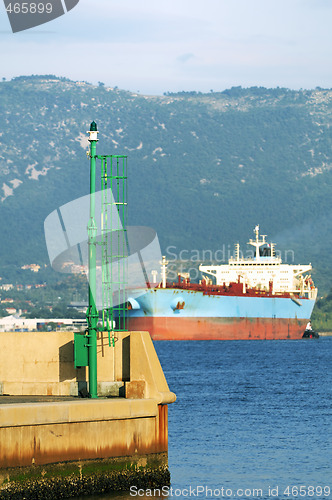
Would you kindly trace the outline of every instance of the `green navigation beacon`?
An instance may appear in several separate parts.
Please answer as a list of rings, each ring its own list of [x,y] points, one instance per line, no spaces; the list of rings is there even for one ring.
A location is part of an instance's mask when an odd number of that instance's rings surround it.
[[[75,356],[75,367],[88,366],[89,378],[89,394],[91,398],[97,398],[97,332],[107,332],[109,346],[114,347],[116,338],[114,332],[126,330],[126,319],[127,303],[125,294],[127,286],[127,263],[128,259],[127,226],[127,157],[123,155],[96,155],[96,148],[98,137],[97,124],[93,121],[90,126],[89,134],[90,150],[87,154],[90,159],[90,210],[88,226],[88,261],[89,283],[89,302],[86,315],[87,319],[87,328],[85,335],[75,334],[74,346]],[[101,161],[101,192],[96,195],[96,160]],[[101,311],[97,307],[97,296],[100,301]],[[97,251],[97,245],[101,245],[100,252]],[[101,206],[96,206],[97,199]]]

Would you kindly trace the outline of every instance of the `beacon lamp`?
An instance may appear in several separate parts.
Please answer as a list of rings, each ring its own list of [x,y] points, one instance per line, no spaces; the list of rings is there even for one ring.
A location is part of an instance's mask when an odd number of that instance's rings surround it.
[[[90,126],[90,130],[88,132],[89,134],[89,138],[87,139],[91,142],[94,141],[98,141],[97,134],[99,133],[97,129],[97,124],[93,121]]]

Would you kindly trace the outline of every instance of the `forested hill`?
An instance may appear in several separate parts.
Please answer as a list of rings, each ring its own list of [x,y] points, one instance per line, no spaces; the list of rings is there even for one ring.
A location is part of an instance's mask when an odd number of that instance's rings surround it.
[[[253,236],[253,229],[257,223],[291,263],[289,249],[294,251],[295,263],[312,263],[315,270],[315,279],[322,291],[330,289],[332,272],[332,221],[330,216],[332,187],[332,90],[321,89],[293,91],[286,89],[240,88],[205,94],[189,92],[159,96],[146,96],[108,87],[101,83],[97,86],[84,82],[75,82],[53,76],[31,76],[0,82],[0,208],[2,232],[0,253],[2,265],[48,261],[43,233],[43,221],[51,211],[89,191],[89,164],[85,153],[87,146],[86,133],[92,120],[97,121],[99,132],[98,153],[103,154],[128,154],[129,224],[152,226],[158,232],[164,254],[179,256],[181,250],[188,250],[185,255],[202,255],[202,249],[224,249],[225,259],[237,240],[243,245]]]

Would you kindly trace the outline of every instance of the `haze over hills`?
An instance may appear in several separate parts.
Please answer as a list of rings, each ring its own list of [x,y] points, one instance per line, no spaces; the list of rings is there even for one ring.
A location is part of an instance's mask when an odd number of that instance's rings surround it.
[[[128,154],[129,176],[128,180],[129,224],[151,226],[157,231],[163,251],[168,258],[201,259],[204,250],[211,250],[214,257],[221,248],[226,259],[233,250],[233,244],[239,240],[242,246],[252,237],[255,225],[260,224],[261,232],[274,242],[288,263],[313,263],[315,282],[326,292],[331,286],[332,264],[330,257],[332,245],[332,222],[330,217],[332,185],[331,133],[332,117],[332,90],[321,89],[293,91],[287,89],[243,88],[238,87],[222,92],[205,94],[189,92],[159,96],[145,96],[113,88],[49,76],[18,77],[0,84],[0,208],[2,231],[0,254],[2,264],[48,263],[43,231],[43,223],[48,214],[60,206],[89,192],[89,164],[85,152],[88,146],[86,133],[92,120],[97,122],[99,133],[98,154]]]

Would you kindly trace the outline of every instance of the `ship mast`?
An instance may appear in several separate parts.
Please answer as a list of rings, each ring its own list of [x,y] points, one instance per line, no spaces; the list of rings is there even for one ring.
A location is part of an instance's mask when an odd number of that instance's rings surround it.
[[[260,259],[259,249],[262,245],[266,244],[266,239],[265,241],[266,235],[260,235],[259,237],[259,225],[256,225],[255,229],[254,230],[256,236],[255,239],[256,240],[250,239],[248,243],[256,248],[256,261],[259,261]],[[261,241],[260,239],[261,236]]]
[[[235,246],[235,259],[238,263],[240,259],[240,247],[239,243],[236,243]]]
[[[165,256],[162,256],[162,261],[160,262],[161,266],[162,284],[162,288],[166,288],[166,273],[167,269],[168,261],[167,261]]]

